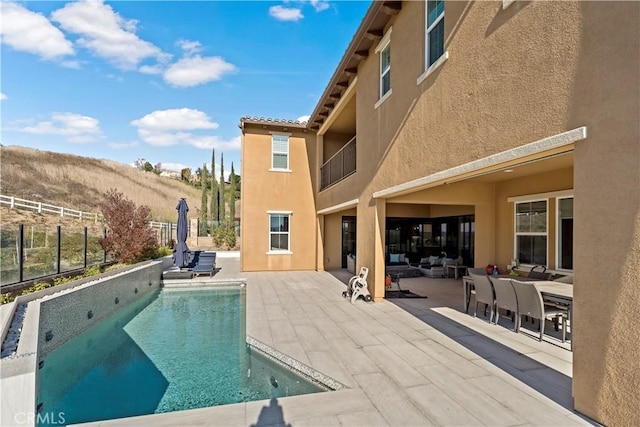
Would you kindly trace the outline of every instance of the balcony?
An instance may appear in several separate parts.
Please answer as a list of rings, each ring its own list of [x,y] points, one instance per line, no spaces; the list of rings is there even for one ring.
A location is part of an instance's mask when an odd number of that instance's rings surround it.
[[[320,192],[339,182],[350,175],[356,172],[356,137],[354,137],[341,148],[341,149],[326,162],[322,165],[320,170],[321,174],[321,179]]]

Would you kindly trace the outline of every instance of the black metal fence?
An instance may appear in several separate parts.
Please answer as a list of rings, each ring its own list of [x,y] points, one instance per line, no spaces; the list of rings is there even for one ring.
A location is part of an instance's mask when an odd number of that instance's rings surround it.
[[[106,229],[99,230],[82,227],[71,228],[63,230],[61,226],[26,226],[22,224],[12,229],[3,228],[0,232],[0,286],[36,279],[88,267],[97,264],[105,263],[109,261],[106,253],[100,243],[100,239],[105,236]]]

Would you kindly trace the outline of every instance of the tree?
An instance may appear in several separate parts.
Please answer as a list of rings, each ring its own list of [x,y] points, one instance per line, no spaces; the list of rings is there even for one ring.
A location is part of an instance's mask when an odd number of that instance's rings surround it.
[[[219,189],[217,181],[214,179],[215,163],[215,148],[212,152],[211,175],[211,198],[210,203],[211,221],[219,221]]]
[[[230,177],[229,196],[229,208],[230,212],[229,219],[231,227],[235,233],[235,210],[236,190],[234,166],[232,161],[231,168]]]
[[[189,168],[183,168],[181,171],[181,180],[183,181],[190,182],[191,178],[191,169]]]
[[[219,200],[219,221],[224,222],[226,217],[225,204],[225,189],[224,172],[223,153],[221,153],[220,173]]]
[[[143,171],[148,172],[152,172],[154,171],[154,167],[153,166],[150,162],[147,161],[143,164],[142,169]]]
[[[111,255],[115,261],[125,263],[140,261],[151,257],[157,249],[158,245],[154,231],[148,226],[151,218],[151,209],[147,206],[137,206],[123,195],[114,189],[110,189],[106,194],[105,198],[101,205],[101,209],[108,231],[108,235],[100,240],[105,251]]]
[[[239,175],[234,175],[233,180],[235,188],[236,194],[236,199],[239,199],[241,196],[241,176]],[[230,179],[231,181],[231,176]]]
[[[206,235],[207,231],[207,189],[208,173],[207,168],[205,163],[201,170],[201,187],[202,191],[201,200],[199,235]]]

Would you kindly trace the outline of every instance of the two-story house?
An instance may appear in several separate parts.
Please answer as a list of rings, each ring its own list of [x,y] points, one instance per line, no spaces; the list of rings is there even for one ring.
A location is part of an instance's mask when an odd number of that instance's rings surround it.
[[[242,268],[246,271],[310,269],[325,270],[345,267],[347,255],[356,254],[356,267],[369,266],[369,286],[374,299],[384,298],[385,264],[391,254],[403,254],[412,261],[439,252],[462,257],[466,266],[498,265],[502,268],[517,258],[522,266],[545,265],[551,270],[574,275],[573,392],[576,410],[606,424],[623,425],[638,417],[640,362],[636,356],[640,329],[631,325],[640,302],[640,2],[602,2],[430,1],[375,1],[371,5],[307,123],[242,117]]]

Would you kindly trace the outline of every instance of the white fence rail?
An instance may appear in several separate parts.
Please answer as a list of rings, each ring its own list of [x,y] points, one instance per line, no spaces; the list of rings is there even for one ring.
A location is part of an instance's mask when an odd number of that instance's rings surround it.
[[[67,216],[72,218],[88,220],[92,220],[97,223],[103,220],[102,214],[98,213],[86,212],[69,208],[62,207],[40,202],[32,201],[12,196],[0,195],[0,205],[6,205],[11,208],[33,210],[42,213],[54,214],[63,217]],[[154,221],[150,221],[149,226],[153,228],[169,228],[170,225],[173,231],[176,229],[176,224]]]
[[[86,212],[45,203],[32,201],[12,196],[0,195],[0,205],[7,205],[11,208],[34,210],[40,213],[49,213],[57,215],[61,217],[69,217],[79,219],[93,220],[95,222],[102,221],[102,215],[98,213]]]

